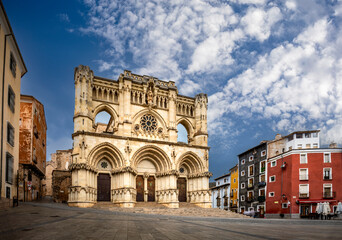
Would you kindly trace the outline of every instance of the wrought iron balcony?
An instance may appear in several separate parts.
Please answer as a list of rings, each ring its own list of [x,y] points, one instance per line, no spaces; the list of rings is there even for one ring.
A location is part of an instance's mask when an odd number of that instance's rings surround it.
[[[266,186],[266,182],[264,181],[262,181],[258,183],[258,187],[265,187]]]
[[[247,197],[247,202],[253,202],[255,198],[253,197]]]
[[[264,202],[265,200],[265,196],[258,196],[258,201],[260,202]]]
[[[301,199],[305,198],[309,198],[309,192],[305,193],[299,193],[299,198],[303,198]]]
[[[323,192],[323,198],[327,199],[330,198],[335,198],[336,196],[336,192]]]

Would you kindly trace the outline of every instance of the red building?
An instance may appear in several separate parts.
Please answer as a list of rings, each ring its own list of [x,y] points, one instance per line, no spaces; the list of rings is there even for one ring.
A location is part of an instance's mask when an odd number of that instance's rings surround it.
[[[342,149],[332,148],[326,149],[301,149],[291,150],[268,159],[267,166],[267,186],[266,209],[266,217],[289,217],[293,218],[306,217],[311,213],[315,213],[317,203],[322,202],[329,202],[332,211],[334,211],[338,202],[342,200]]]

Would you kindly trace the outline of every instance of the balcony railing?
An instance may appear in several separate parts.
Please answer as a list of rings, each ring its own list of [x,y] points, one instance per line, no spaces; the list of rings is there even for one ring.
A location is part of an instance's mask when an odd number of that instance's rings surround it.
[[[260,202],[264,202],[265,200],[265,196],[258,196],[258,201]]]
[[[330,180],[333,179],[329,176],[324,176],[324,180]]]
[[[336,196],[336,192],[323,192],[323,198],[335,198]]]
[[[254,201],[254,197],[247,197],[247,202],[253,202]]]
[[[258,187],[265,187],[266,186],[266,182],[264,181],[262,181],[258,183]]]
[[[300,192],[299,194],[299,198],[309,198],[309,192],[303,193]]]

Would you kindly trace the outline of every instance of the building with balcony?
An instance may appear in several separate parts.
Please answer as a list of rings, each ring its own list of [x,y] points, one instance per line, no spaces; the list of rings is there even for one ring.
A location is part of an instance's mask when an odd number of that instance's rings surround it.
[[[239,212],[242,213],[245,211],[253,211],[258,212],[259,216],[263,217],[264,213],[265,205],[266,181],[266,171],[267,149],[267,141],[262,141],[259,145],[252,148],[238,155],[239,163],[238,162],[239,178],[238,182],[239,184]]]
[[[238,181],[239,177],[238,164],[229,170],[230,172],[230,181],[231,185],[230,189],[230,202],[229,209],[234,212],[238,212],[238,208],[239,192],[238,193],[239,187],[239,183]]]
[[[45,195],[46,190],[42,180],[45,178],[46,158],[46,135],[47,127],[45,118],[44,105],[32,96],[25,95],[21,95],[20,104],[20,117],[19,140],[20,151],[19,152],[19,200],[24,201],[30,201],[38,199]]]
[[[318,148],[302,149],[293,149],[270,158],[267,163],[268,180],[267,185],[266,212],[266,217],[284,217],[291,218],[308,217],[310,213],[314,213],[316,210],[317,203],[324,202],[329,202],[332,210],[337,207],[337,203],[342,200],[342,191],[341,187],[342,179],[342,149],[336,147],[336,145],[331,145],[331,148],[323,149]]]
[[[230,186],[231,182],[231,174],[229,173],[215,179],[216,186],[215,186],[211,188],[212,194],[212,207],[214,208],[218,208],[226,210],[231,209],[229,208],[229,204],[231,199],[230,194],[231,190]]]
[[[4,8],[2,1],[0,1],[0,59],[2,60],[0,66],[0,74],[1,78],[0,91],[1,95],[0,100],[1,136],[0,145],[0,207],[9,207],[13,201],[9,200],[13,198],[17,199],[17,193],[19,157],[19,135],[20,95],[21,78],[24,76],[27,70],[21,54],[7,15]]]

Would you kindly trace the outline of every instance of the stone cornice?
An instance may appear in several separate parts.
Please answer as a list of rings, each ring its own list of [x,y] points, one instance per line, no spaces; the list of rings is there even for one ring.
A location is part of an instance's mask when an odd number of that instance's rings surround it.
[[[200,173],[189,174],[188,179],[195,178],[206,177],[210,178],[213,174],[210,172],[209,171]]]
[[[112,170],[111,174],[113,175],[121,173],[125,173],[127,172],[131,173],[135,175],[137,175],[137,171],[131,167],[129,166],[125,167],[123,167],[115,169]]]
[[[171,142],[168,141],[154,140],[145,139],[133,137],[119,136],[111,134],[103,133],[87,132],[79,131],[72,134],[72,138],[74,139],[74,137],[82,135],[92,136],[99,137],[103,137],[116,139],[125,140],[135,141],[142,142],[150,143],[163,144],[169,145],[171,144],[177,146],[187,147],[188,146],[192,148],[195,148],[208,150],[211,148],[206,146],[190,145],[185,145],[181,143]]]
[[[97,171],[98,170],[94,167],[86,163],[73,163],[69,166],[69,170],[72,170],[70,171],[77,169],[75,170],[80,170],[82,169],[92,171],[96,173]]]
[[[168,176],[172,175],[179,176],[179,172],[176,170],[170,170],[168,171],[162,172],[158,172],[155,174],[157,178],[158,177]]]

